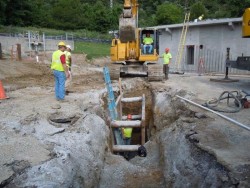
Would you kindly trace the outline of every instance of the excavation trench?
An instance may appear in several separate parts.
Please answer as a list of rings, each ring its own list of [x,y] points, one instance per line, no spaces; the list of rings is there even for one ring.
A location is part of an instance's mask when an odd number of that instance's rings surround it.
[[[249,179],[238,176],[226,165],[217,159],[215,155],[200,143],[200,131],[207,126],[213,121],[213,119],[198,111],[191,110],[188,105],[174,96],[178,94],[186,97],[190,97],[186,91],[182,90],[176,91],[169,89],[156,89],[146,82],[137,80],[133,87],[128,87],[126,82],[124,88],[130,88],[124,91],[124,97],[136,97],[145,94],[146,98],[146,113],[147,141],[145,145],[148,155],[144,158],[137,156],[133,152],[129,161],[126,161],[122,156],[118,156],[108,154],[105,158],[105,163],[102,172],[99,184],[100,187],[192,187],[237,187],[239,184],[244,185]],[[133,104],[124,105],[123,115],[130,113],[137,114],[141,104]],[[133,129],[132,144],[140,144],[140,129]],[[245,173],[249,172],[248,166],[242,166],[240,171]]]
[[[185,187],[243,187],[249,184],[250,165],[241,161],[234,163],[228,160],[232,158],[232,151],[226,152],[232,141],[227,139],[227,134],[230,138],[234,134],[228,129],[222,130],[223,122],[217,122],[215,118],[201,112],[196,108],[192,108],[186,103],[175,97],[177,95],[189,98],[194,96],[186,91],[174,89],[160,83],[148,83],[145,79],[123,79],[122,84],[124,97],[137,97],[145,94],[146,100],[146,141],[147,157],[140,157],[131,152],[130,160],[126,160],[123,156],[111,154],[111,137],[107,119],[107,98],[104,90],[98,90],[82,93],[78,97],[75,104],[62,103],[60,109],[52,109],[47,119],[43,119],[39,114],[28,116],[20,122],[24,131],[31,134],[47,147],[41,149],[41,153],[49,152],[54,156],[35,165],[27,165],[24,170],[15,174],[8,182],[4,183],[7,187],[80,187],[98,187],[102,188],[111,187]],[[124,104],[123,115],[140,113],[141,103]],[[132,136],[132,144],[140,144],[140,129],[134,129]],[[115,95],[119,96],[118,83],[113,83]],[[249,137],[246,133],[246,145]],[[25,137],[21,136],[22,139],[28,139]],[[233,137],[237,141],[238,137]],[[13,163],[5,163],[12,165]]]

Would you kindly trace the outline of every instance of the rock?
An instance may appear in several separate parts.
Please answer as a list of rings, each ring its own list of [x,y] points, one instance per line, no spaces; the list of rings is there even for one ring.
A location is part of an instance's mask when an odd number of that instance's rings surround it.
[[[50,107],[53,109],[60,109],[61,107],[61,105],[57,104],[54,105]]]
[[[199,119],[206,118],[208,117],[204,114],[199,112],[197,112],[196,114],[195,112],[195,117]]]
[[[49,133],[50,136],[54,136],[53,135],[61,133],[65,131],[65,129],[63,128],[57,128],[53,130],[51,131],[53,132]]]
[[[185,117],[181,117],[181,119],[183,122],[190,123],[194,123],[195,121],[195,119],[193,118]]]

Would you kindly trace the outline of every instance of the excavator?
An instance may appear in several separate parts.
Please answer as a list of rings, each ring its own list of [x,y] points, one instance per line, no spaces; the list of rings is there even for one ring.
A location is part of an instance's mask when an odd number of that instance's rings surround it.
[[[157,63],[158,59],[159,49],[159,33],[156,29],[138,28],[138,0],[124,0],[123,11],[119,19],[119,31],[118,36],[113,39],[112,41],[110,53],[111,57],[111,63],[109,66],[110,72],[110,76],[112,80],[118,79],[120,77],[137,77],[139,76],[144,77],[148,77],[148,81],[159,81],[163,79],[163,67]],[[149,36],[153,39],[152,48],[150,52],[146,46],[146,51],[143,47],[143,40],[146,35],[151,35]]]

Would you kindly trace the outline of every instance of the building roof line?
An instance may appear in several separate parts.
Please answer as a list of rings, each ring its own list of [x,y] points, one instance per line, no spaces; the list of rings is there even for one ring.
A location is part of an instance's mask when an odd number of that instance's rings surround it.
[[[231,18],[215,19],[208,19],[196,22],[189,22],[189,27],[201,26],[214,25],[218,25],[232,23],[241,23],[242,21],[242,17],[238,17],[240,18]],[[156,26],[150,28],[162,29],[166,29],[166,28],[170,29],[183,27],[183,23],[179,23],[181,24],[162,25]]]

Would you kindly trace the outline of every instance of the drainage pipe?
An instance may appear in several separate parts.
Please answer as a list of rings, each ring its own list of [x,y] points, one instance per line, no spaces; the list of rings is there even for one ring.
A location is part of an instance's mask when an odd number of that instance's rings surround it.
[[[239,122],[235,121],[235,120],[228,117],[222,114],[212,110],[203,106],[192,101],[177,95],[176,95],[177,97],[186,101],[205,110],[209,111],[215,114],[216,114],[221,117],[239,126],[242,128],[246,129],[246,130],[250,131],[250,127],[247,126]]]

